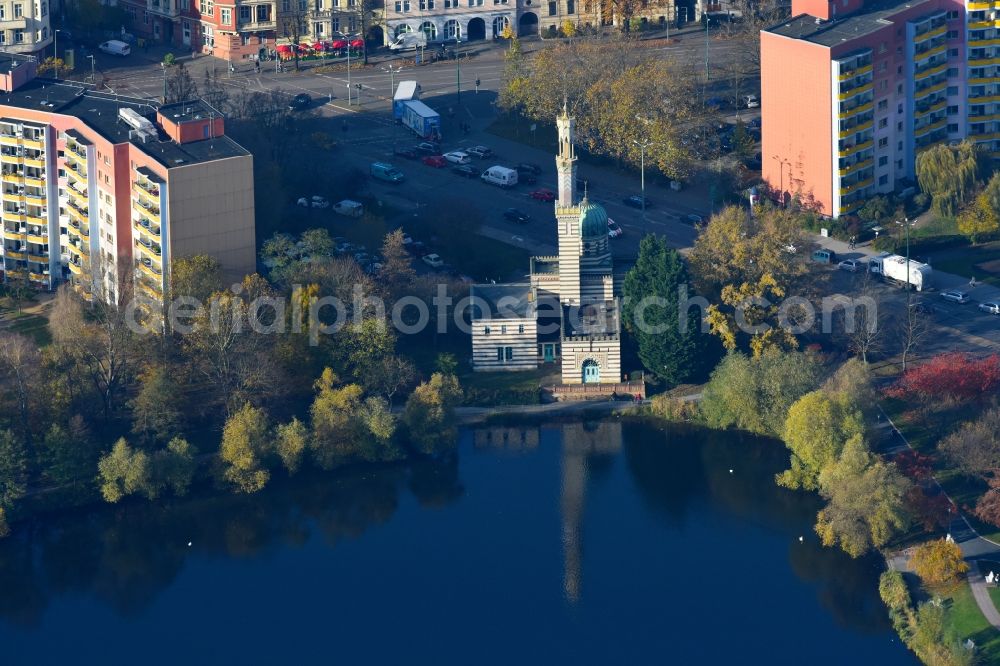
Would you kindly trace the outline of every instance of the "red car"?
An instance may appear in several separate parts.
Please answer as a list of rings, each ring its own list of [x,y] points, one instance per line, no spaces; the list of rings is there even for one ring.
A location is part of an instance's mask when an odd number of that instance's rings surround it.
[[[430,155],[422,158],[423,164],[436,168],[443,168],[447,166],[447,160],[441,155]]]
[[[555,200],[556,196],[554,192],[550,190],[546,189],[541,189],[533,191],[529,194],[530,197],[539,201],[547,202],[551,202]]]

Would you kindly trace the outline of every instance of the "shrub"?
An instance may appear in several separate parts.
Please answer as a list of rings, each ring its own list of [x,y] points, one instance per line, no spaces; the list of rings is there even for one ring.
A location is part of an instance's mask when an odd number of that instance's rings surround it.
[[[699,410],[696,402],[692,400],[685,400],[674,397],[667,394],[659,394],[651,398],[650,403],[650,411],[655,416],[670,421],[690,421],[697,417]]]
[[[175,65],[175,56],[171,53],[166,53],[163,58],[163,64],[169,67]]]

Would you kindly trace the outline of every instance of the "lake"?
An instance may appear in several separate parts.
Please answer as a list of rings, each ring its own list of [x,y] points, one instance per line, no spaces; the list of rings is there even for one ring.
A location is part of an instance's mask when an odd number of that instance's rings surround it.
[[[323,474],[309,473],[277,481],[257,496],[204,495],[152,505],[140,501],[38,520],[0,543],[0,637],[4,664],[290,664],[295,663],[478,664],[916,664],[890,627],[876,590],[881,564],[877,557],[856,560],[821,546],[811,529],[819,499],[776,487],[772,476],[788,462],[781,444],[738,434],[612,420],[465,429],[456,455],[446,459]]]

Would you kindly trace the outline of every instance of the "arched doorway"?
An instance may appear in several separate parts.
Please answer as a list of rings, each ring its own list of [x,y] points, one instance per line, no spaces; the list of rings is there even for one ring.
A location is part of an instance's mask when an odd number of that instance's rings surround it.
[[[589,383],[600,383],[600,367],[597,362],[591,359],[584,360],[582,367],[582,382],[586,384]]]
[[[369,28],[366,40],[371,47],[382,46],[385,42],[384,33],[382,27],[376,25]]]
[[[428,21],[421,24],[420,31],[424,32],[426,36],[427,41],[437,41],[437,30],[436,25],[432,22]]]
[[[467,41],[471,41],[482,40],[486,38],[486,27],[484,19],[476,17],[470,20],[466,29]]]
[[[495,16],[492,23],[493,35],[493,39],[498,39],[504,30],[510,23],[508,16]]]
[[[526,12],[519,18],[518,36],[528,36],[538,34],[538,16],[533,12]]]
[[[397,38],[402,35],[408,33],[412,32],[412,27],[409,25],[404,23],[396,26],[394,30],[394,37]]]
[[[451,40],[458,40],[462,38],[460,25],[457,20],[447,20],[444,26],[444,38]]]

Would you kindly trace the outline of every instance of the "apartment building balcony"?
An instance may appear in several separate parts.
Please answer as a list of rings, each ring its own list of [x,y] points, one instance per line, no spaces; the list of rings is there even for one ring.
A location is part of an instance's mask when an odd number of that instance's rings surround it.
[[[947,45],[942,39],[940,44],[922,50],[917,48],[914,53],[914,62],[920,62],[936,55],[946,53]]]
[[[936,130],[946,127],[947,123],[947,119],[945,118],[921,128],[915,128],[914,137],[918,139]]]
[[[871,73],[873,70],[873,65],[869,62],[868,64],[844,71],[841,72],[838,79],[842,82],[853,78]]]
[[[838,150],[838,155],[841,157],[845,157],[856,154],[861,151],[872,147],[873,141],[870,139],[861,143],[846,146],[843,148]]]
[[[71,258],[67,265],[71,273],[75,275],[82,275],[84,271],[82,267],[82,260],[78,255],[77,257]]]
[[[842,139],[847,138],[858,133],[872,128],[874,120],[870,119],[866,121],[844,129],[839,132],[839,138]]]
[[[847,176],[861,171],[872,166],[873,166],[873,159],[871,158],[866,159],[839,169],[838,170],[839,176]]]
[[[70,200],[75,201],[81,209],[86,210],[89,204],[89,197],[87,193],[76,188],[71,181],[64,190],[69,196]]]
[[[44,156],[40,155],[36,155],[32,156],[25,156],[23,160],[23,164],[27,167],[32,167],[41,169],[45,167]]]
[[[5,248],[3,253],[5,257],[16,260],[33,262],[36,263],[48,263],[48,257],[46,253],[42,253],[38,251],[33,251],[26,249],[20,250]]]
[[[947,86],[947,81],[946,79],[928,86],[920,90],[915,90],[913,96],[914,102],[929,96],[935,93],[946,90]]]
[[[969,39],[967,43],[970,48],[981,48],[995,46],[1000,46],[1000,38],[993,36],[977,35],[970,35]]]
[[[850,88],[845,91],[842,86],[842,91],[838,95],[838,99],[842,102],[867,92],[871,92],[873,88],[872,80],[867,82]]]
[[[66,204],[66,209],[71,220],[73,220],[85,225],[89,223],[89,209],[86,205],[82,206],[72,199],[67,199]]]
[[[67,160],[65,165],[66,171],[70,178],[79,182],[86,183],[88,178],[86,169],[74,162],[71,162]]]
[[[919,68],[914,70],[914,80],[922,80],[935,75],[945,73],[947,68],[947,62],[946,62],[921,70]]]
[[[38,175],[27,174],[22,178],[24,185],[41,188],[45,188],[46,186],[44,171],[43,171]]]
[[[996,27],[1000,27],[1000,21],[990,20],[989,19],[985,20],[971,21],[966,25],[969,30],[983,29],[987,29]]]
[[[160,227],[156,224],[147,218],[142,218],[133,221],[133,228],[139,233],[140,237],[148,239],[153,242],[160,243]]]
[[[838,117],[841,121],[873,110],[874,106],[873,99],[860,104],[857,104],[845,109],[846,105],[841,104]]]
[[[154,265],[151,261],[147,264],[148,258],[144,258],[136,263],[141,274],[156,281],[162,280],[162,270],[158,265]]]
[[[154,281],[149,279],[145,274],[140,274],[135,282],[139,288],[144,294],[153,299],[158,301],[162,299],[163,295],[158,283],[154,283]]]
[[[86,243],[83,243],[78,240],[71,239],[67,246],[71,259],[76,258],[79,260],[83,260],[89,253],[89,248]]]
[[[85,163],[87,158],[85,147],[74,141],[67,141],[66,146],[67,151],[66,156],[69,159],[74,159],[74,156]]]
[[[0,181],[6,184],[23,185],[25,181],[24,172],[19,170],[10,170],[4,169],[0,174]]]
[[[25,138],[21,140],[21,144],[25,149],[29,149],[39,151],[44,151],[45,147],[44,143],[41,139]]]
[[[914,43],[917,44],[921,43],[938,36],[945,35],[948,27],[944,24],[931,29],[921,34],[914,35]]]
[[[160,192],[159,187],[153,184],[145,184],[140,181],[133,182],[132,190],[143,200],[144,200],[151,205],[158,206],[160,202]]]
[[[993,2],[970,2],[966,4],[969,11],[977,11],[988,10],[992,8]]]
[[[142,199],[136,199],[135,203],[139,210],[140,214],[147,216],[154,222],[160,223],[160,209],[158,205],[154,205]]]

